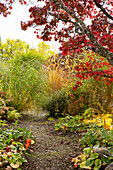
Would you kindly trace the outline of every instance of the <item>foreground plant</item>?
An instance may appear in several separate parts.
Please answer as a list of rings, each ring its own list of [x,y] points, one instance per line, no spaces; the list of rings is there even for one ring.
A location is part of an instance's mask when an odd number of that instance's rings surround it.
[[[83,117],[78,115],[74,116],[67,115],[66,117],[61,118],[60,117],[56,123],[55,121],[55,130],[58,130],[63,131],[64,135],[65,134],[69,132],[74,132],[79,134],[80,136],[82,132],[83,134],[88,131],[87,130],[87,129],[91,129],[92,127],[92,129],[96,127],[98,128],[99,126],[94,123],[90,122],[86,123],[88,122],[85,123],[82,118]]]
[[[55,123],[55,130],[60,130],[64,132],[64,134],[68,133],[69,132],[74,132],[79,133],[77,134],[81,136],[81,139],[79,139],[80,144],[83,149],[83,154],[82,154],[77,157],[72,159],[72,162],[74,162],[74,166],[75,168],[79,166],[81,167],[79,168],[92,169],[97,170],[101,168],[99,167],[104,167],[108,165],[112,162],[113,162],[113,157],[105,154],[105,157],[101,159],[99,157],[98,153],[94,153],[94,149],[97,148],[107,148],[108,152],[112,153],[113,155],[113,131],[112,129],[108,130],[108,128],[104,127],[104,121],[103,121],[105,117],[101,115],[102,116],[95,116],[95,119],[85,121],[87,120],[86,119],[83,121],[81,116],[69,116],[69,115],[63,118],[59,118],[58,122]],[[106,120],[112,121],[111,120],[111,118],[108,118],[109,115],[106,115]]]
[[[108,148],[113,154],[113,141],[112,143],[113,139],[113,130],[108,131],[108,130],[102,127],[97,127],[99,126],[95,127],[94,127],[87,130],[87,132],[83,133],[82,138],[79,140],[81,144],[82,148],[87,147],[91,147],[95,145],[97,145],[101,147],[108,147]]]
[[[30,132],[31,134],[31,127],[30,130],[29,135],[26,141],[25,147],[27,148],[25,149],[28,149],[31,143]]]
[[[24,146],[26,141],[29,135],[30,140],[32,135],[32,134],[30,130],[26,130],[25,126],[23,129],[18,127],[17,126],[17,120],[15,123],[15,127],[10,126],[8,129],[3,127],[3,125],[1,129],[0,130],[0,164],[1,168],[4,167],[6,167],[10,165],[10,167],[15,168],[19,168],[24,162],[28,162],[27,161],[23,156],[26,151],[26,148]]]
[[[99,154],[94,151],[96,151],[95,148],[93,148],[87,147],[89,148],[84,148],[83,152],[84,153],[80,155],[75,158],[72,159],[72,162],[74,162],[74,166],[76,169],[79,165],[81,169],[82,168],[89,169],[98,170],[102,167],[105,167],[111,163],[112,161],[113,163],[113,158],[110,153],[109,155],[107,151],[107,150],[104,149],[104,153],[100,159],[100,155]]]

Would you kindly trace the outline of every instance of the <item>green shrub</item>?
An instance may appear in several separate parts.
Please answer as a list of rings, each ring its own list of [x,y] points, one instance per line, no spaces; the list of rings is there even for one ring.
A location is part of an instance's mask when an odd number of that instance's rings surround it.
[[[42,94],[40,97],[41,107],[42,105],[43,109],[45,109],[49,111],[50,116],[58,117],[63,116],[63,113],[67,112],[68,104],[68,95],[65,88],[64,88],[61,90],[55,91],[53,94],[49,95],[50,94],[46,95]]]
[[[6,98],[6,93],[5,93],[1,91],[0,92],[0,118],[11,121],[13,121],[17,119],[18,120],[21,116],[19,115],[21,114],[16,111],[16,109],[15,111],[13,107],[8,107],[7,106],[8,103],[9,105],[10,106],[9,101],[11,101]]]
[[[65,135],[67,132],[76,132],[74,131],[79,132],[82,131],[80,130],[85,131],[88,127],[88,125],[83,123],[81,120],[82,120],[82,117],[78,115],[77,116],[73,116],[67,115],[67,116],[59,118],[57,122],[56,121],[54,128],[55,126],[55,130],[60,130],[64,132]]]
[[[12,121],[17,120],[21,117],[20,113],[17,112],[17,110],[11,110],[13,111],[8,111],[7,113],[7,117],[8,121]]]
[[[83,148],[86,147],[91,147],[95,145],[98,145],[100,147],[108,147],[108,151],[109,150],[113,153],[113,130],[111,130],[109,131],[102,127],[99,127],[95,125],[93,126],[92,127],[92,128],[87,129],[87,132],[83,134],[81,139],[80,140],[81,145]]]

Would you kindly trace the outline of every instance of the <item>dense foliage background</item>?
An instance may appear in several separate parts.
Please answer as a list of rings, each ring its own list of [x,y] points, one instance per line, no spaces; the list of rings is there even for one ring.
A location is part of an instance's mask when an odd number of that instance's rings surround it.
[[[3,98],[5,103],[5,107],[14,107],[14,109],[20,112],[24,110],[30,109],[34,109],[37,105],[44,109],[48,110],[50,115],[59,117],[68,114],[73,115],[73,116],[78,114],[81,115],[88,109],[90,108],[94,109],[94,114],[101,113],[105,113],[112,112],[113,86],[113,84],[110,77],[102,76],[95,74],[89,77],[87,76],[87,72],[83,71],[82,68],[85,68],[87,64],[90,69],[91,73],[96,71],[97,67],[101,65],[100,71],[111,69],[111,64],[110,66],[106,59],[105,59],[91,51],[84,50],[78,57],[71,58],[69,55],[65,56],[61,54],[55,54],[51,49],[45,42],[39,43],[38,48],[36,49],[30,49],[29,45],[19,40],[12,40],[8,39],[5,43],[1,43],[0,49],[1,51],[1,60],[0,64],[1,70],[1,91],[6,93]],[[79,74],[77,73],[79,68]]]

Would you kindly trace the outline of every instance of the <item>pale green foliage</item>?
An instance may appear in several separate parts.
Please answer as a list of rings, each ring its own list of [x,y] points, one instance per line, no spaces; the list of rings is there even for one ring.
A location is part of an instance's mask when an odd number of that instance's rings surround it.
[[[43,41],[38,44],[37,52],[42,56],[45,58],[47,58],[53,55],[55,55],[55,52],[51,50],[51,47]]]
[[[28,44],[24,42],[19,40],[19,39],[16,40],[12,39],[14,40],[7,39],[5,43],[1,42],[0,45],[0,58],[3,59],[9,59],[13,58],[16,54],[28,51],[29,49],[29,45]]]
[[[12,121],[16,119],[18,120],[21,116],[19,115],[21,114],[16,111],[18,110],[11,110],[13,111],[8,111],[7,113],[7,117],[9,121]]]

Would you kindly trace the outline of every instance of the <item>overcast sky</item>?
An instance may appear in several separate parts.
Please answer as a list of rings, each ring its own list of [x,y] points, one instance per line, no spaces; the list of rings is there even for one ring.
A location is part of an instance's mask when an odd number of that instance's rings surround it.
[[[18,3],[15,3],[13,6],[13,8],[11,12],[11,15],[8,15],[5,19],[1,14],[0,17],[0,33],[1,39],[4,43],[7,38],[14,39],[21,39],[19,40],[24,41],[28,43],[31,47],[35,47],[36,48],[38,44],[41,41],[37,39],[35,33],[34,35],[35,28],[33,29],[34,28],[29,28],[25,31],[21,30],[21,26],[20,23],[21,21],[25,21],[29,20],[29,13],[28,11],[30,6],[25,7],[25,6]],[[51,45],[51,44],[55,47],[53,48],[57,48],[58,44],[56,44],[56,43],[52,41],[51,43],[47,42],[46,43]]]

